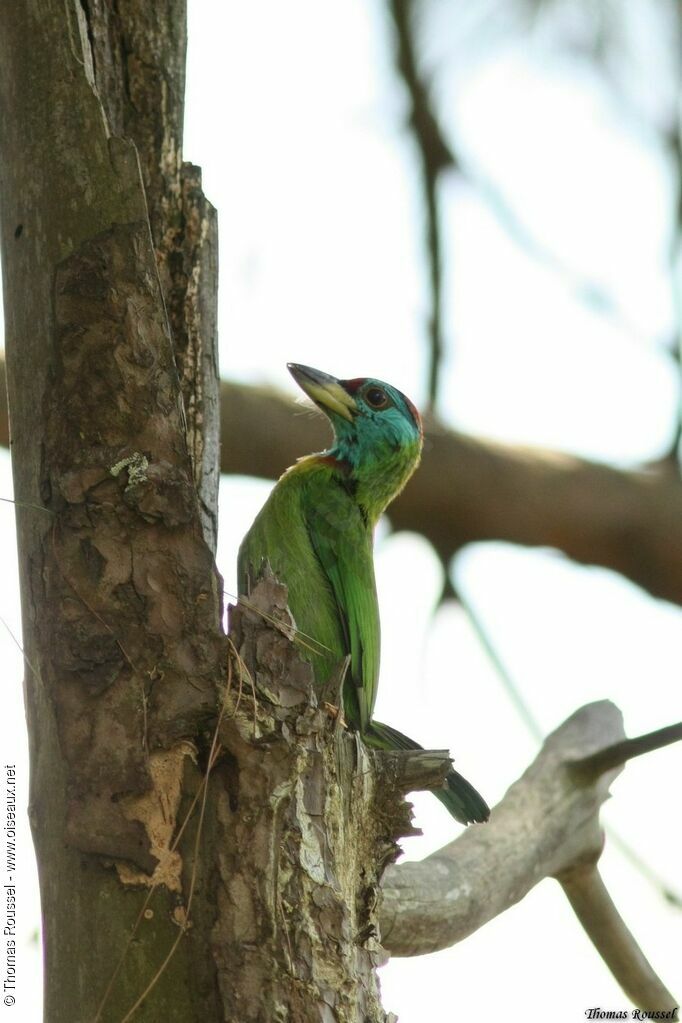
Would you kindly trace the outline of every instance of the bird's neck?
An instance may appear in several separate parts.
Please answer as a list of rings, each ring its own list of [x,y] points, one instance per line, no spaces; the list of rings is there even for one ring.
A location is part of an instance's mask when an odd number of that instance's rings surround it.
[[[396,445],[388,444],[378,450],[374,447],[370,454],[365,453],[356,445],[349,445],[338,442],[322,456],[335,462],[338,474],[342,476],[371,526],[375,525],[388,505],[401,491],[419,464],[421,444],[417,443]]]

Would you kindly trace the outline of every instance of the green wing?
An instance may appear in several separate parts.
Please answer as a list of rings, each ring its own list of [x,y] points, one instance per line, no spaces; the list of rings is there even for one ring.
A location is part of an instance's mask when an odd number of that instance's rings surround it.
[[[346,641],[346,653],[350,655],[350,664],[344,691],[344,708],[349,721],[364,733],[370,722],[376,698],[380,657],[380,627],[373,562],[372,535],[359,507],[340,483],[310,478],[303,507],[308,532],[313,549],[333,592]]]

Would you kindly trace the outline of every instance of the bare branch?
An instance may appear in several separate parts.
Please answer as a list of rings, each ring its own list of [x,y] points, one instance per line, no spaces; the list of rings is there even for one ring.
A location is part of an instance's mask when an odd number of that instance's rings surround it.
[[[603,846],[597,811],[608,796],[608,787],[615,774],[600,778],[591,786],[577,785],[566,764],[621,740],[624,736],[621,712],[610,702],[604,701],[581,708],[547,738],[536,759],[493,810],[487,825],[469,828],[454,841],[422,861],[403,863],[388,869],[384,878],[384,905],[381,917],[382,939],[392,955],[418,955],[440,950],[460,941],[524,897],[542,878],[554,876],[580,860],[596,861]]]
[[[503,659],[497,647],[480,616],[462,590],[462,586],[453,582],[452,587],[453,594],[463,611],[479,643],[511,703],[530,734],[539,743],[543,740],[543,730],[533,714],[520,688]]]
[[[420,862],[409,862],[388,868],[383,880],[384,900],[381,916],[382,940],[393,956],[412,956],[440,950],[458,942],[522,899],[543,878],[554,877],[569,885],[571,902],[583,898],[582,919],[596,945],[617,979],[622,982],[622,964],[646,961],[631,937],[625,938],[622,921],[617,927],[615,907],[610,910],[595,881],[583,882],[574,879],[588,865],[591,872],[601,853],[604,839],[599,820],[600,805],[608,798],[610,785],[622,768],[622,762],[611,765],[590,780],[575,778],[574,763],[620,747],[624,740],[621,711],[605,700],[580,708],[546,740],[537,758],[494,809],[487,826],[470,828],[456,840]],[[639,1006],[645,994],[670,995],[648,965],[649,988],[641,980],[625,989]],[[591,910],[588,904],[594,895],[595,903]],[[647,976],[641,965],[641,978]]]
[[[529,732],[538,743],[542,741],[543,733],[531,710],[480,617],[462,591],[461,584],[456,587],[452,583],[452,594],[459,602],[481,646],[488,658],[503,688]],[[574,767],[580,777],[580,767],[589,779],[631,757],[666,744],[681,737],[676,730],[681,726],[670,726],[657,732],[623,742],[603,752],[613,759],[607,763],[600,752],[594,756],[595,763],[594,768],[590,767],[591,756]],[[682,896],[671,888],[669,884],[641,858],[632,846],[613,827],[607,826],[605,830],[608,841],[617,847],[621,853],[630,863],[653,887],[659,896],[678,908],[682,908]]]
[[[430,104],[428,85],[419,71],[415,51],[412,27],[413,0],[389,0],[388,6],[396,31],[396,65],[407,89],[410,100],[410,123],[419,153],[427,224],[427,246],[431,307],[429,322],[430,356],[428,379],[428,395],[430,407],[434,407],[438,391],[440,366],[443,354],[442,308],[441,301],[441,263],[442,259],[437,192],[438,177],[445,168],[457,166],[455,159],[443,136]]]
[[[626,739],[577,762],[572,767],[577,779],[589,781],[606,772],[622,765],[628,760],[663,747],[678,741],[682,740],[682,722],[674,724],[631,739]]]
[[[422,172],[422,184],[427,223],[427,249],[431,295],[431,313],[429,325],[430,355],[428,389],[430,408],[434,407],[438,389],[438,376],[443,353],[443,329],[441,319],[441,273],[442,254],[437,201],[438,177],[444,169],[452,168],[468,183],[490,211],[511,240],[533,259],[560,277],[572,291],[576,299],[594,313],[606,317],[632,336],[638,338],[641,332],[623,313],[612,296],[596,282],[587,278],[579,271],[567,264],[551,249],[538,240],[509,202],[495,180],[483,171],[443,128],[431,99],[429,82],[420,66],[414,0],[388,0],[388,9],[396,30],[396,67],[410,98],[410,123],[419,153]]]
[[[625,993],[637,1007],[662,1012],[674,1012],[679,1004],[657,975],[639,947],[612,900],[595,865],[586,865],[559,878],[565,893],[583,927]],[[678,1019],[676,1013],[669,1018]]]

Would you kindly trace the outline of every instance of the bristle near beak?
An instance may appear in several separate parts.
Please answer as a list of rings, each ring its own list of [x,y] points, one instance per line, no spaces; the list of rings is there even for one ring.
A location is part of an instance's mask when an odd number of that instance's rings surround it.
[[[325,413],[331,412],[341,416],[348,421],[352,421],[354,413],[358,411],[356,401],[344,388],[338,379],[328,374],[310,367],[298,364],[288,363],[287,367],[299,386],[315,403]]]

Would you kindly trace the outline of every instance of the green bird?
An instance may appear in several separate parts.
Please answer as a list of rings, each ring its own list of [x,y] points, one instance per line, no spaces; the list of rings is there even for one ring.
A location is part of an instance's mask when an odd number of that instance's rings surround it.
[[[329,418],[335,435],[330,449],[303,457],[283,474],[241,544],[238,564],[239,594],[248,597],[267,563],[276,577],[288,587],[289,606],[302,642],[302,655],[311,662],[317,683],[325,684],[346,658],[350,658],[343,685],[343,708],[348,725],[359,731],[367,747],[385,750],[420,749],[419,744],[396,730],[373,719],[380,668],[380,623],[373,562],[373,533],[380,516],[405,485],[420,461],[424,430],[416,407],[397,389],[372,377],[342,380],[303,365],[289,364],[288,369],[301,388]],[[488,820],[489,808],[477,791],[451,768],[442,789],[434,792],[456,820],[464,824]]]

